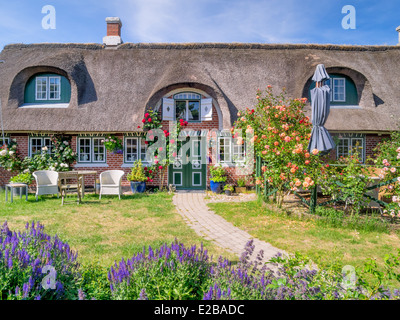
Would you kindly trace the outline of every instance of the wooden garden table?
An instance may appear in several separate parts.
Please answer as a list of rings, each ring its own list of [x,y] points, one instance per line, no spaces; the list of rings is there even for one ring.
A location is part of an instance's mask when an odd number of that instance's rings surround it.
[[[96,179],[97,171],[87,170],[74,170],[67,173],[72,174],[76,174],[78,179],[81,178],[82,178],[82,184],[81,193],[82,199],[84,196],[85,185],[84,180],[85,176],[93,175]],[[63,172],[59,172],[60,176],[62,176]],[[95,190],[95,194],[96,192],[96,188],[94,188]]]

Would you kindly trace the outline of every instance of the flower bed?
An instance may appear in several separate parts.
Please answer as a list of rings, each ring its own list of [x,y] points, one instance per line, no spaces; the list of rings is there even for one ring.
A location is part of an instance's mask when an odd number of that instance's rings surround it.
[[[0,291],[2,299],[124,299],[203,299],[208,300],[241,299],[266,299],[271,300],[292,299],[400,299],[400,290],[390,290],[385,287],[388,280],[399,278],[396,269],[400,262],[400,255],[389,255],[385,261],[385,271],[380,271],[372,260],[367,262],[364,268],[357,273],[358,278],[343,276],[341,268],[321,269],[311,269],[312,261],[298,254],[290,257],[277,256],[269,261],[274,264],[275,272],[262,263],[264,253],[260,251],[254,261],[249,260],[254,250],[253,240],[248,242],[238,264],[234,265],[228,260],[221,257],[214,263],[204,248],[194,246],[188,247],[176,241],[169,245],[165,244],[157,249],[149,248],[138,253],[128,260],[123,259],[107,270],[95,265],[81,267],[77,261],[77,253],[73,252],[68,245],[59,239],[45,234],[43,225],[37,224],[27,224],[25,232],[11,232],[5,222],[0,231]],[[366,277],[367,273],[375,276],[375,281],[369,282]],[[51,273],[46,274],[46,267]]]

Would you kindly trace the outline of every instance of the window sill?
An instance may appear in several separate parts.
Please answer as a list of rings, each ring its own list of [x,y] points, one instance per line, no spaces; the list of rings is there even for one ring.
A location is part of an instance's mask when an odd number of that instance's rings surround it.
[[[22,105],[18,108],[23,109],[33,108],[35,109],[39,108],[62,109],[67,108],[69,107],[69,103],[26,103]]]
[[[356,105],[330,105],[330,108],[333,109],[363,109],[360,106]]]
[[[132,167],[134,163],[125,163],[121,165],[121,168],[132,168]],[[148,162],[143,162],[142,160],[142,167],[150,166],[152,165]]]
[[[79,163],[75,165],[74,168],[79,168],[86,167],[90,168],[101,167],[109,167],[109,165],[105,163]]]

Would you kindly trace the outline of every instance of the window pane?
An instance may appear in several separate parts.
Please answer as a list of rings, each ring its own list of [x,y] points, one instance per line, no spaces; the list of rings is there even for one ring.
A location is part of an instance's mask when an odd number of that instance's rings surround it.
[[[105,149],[103,141],[104,141],[103,138],[93,138],[93,162],[105,162]]]
[[[199,121],[200,119],[200,102],[198,101],[189,101],[188,120],[189,121]]]
[[[351,149],[351,154],[353,154],[358,153],[358,157],[360,162],[363,162],[363,139],[361,138],[353,138],[351,141],[352,144]]]
[[[338,158],[342,156],[343,157],[347,157],[349,154],[349,139],[347,138],[341,138],[343,139],[339,139],[339,143],[337,148],[338,152],[337,157],[338,155]]]
[[[176,120],[178,120],[182,119],[186,121],[186,101],[176,101]]]
[[[53,146],[52,142],[50,138],[44,138],[43,141],[44,141],[43,145],[47,147],[48,150],[47,151],[48,154],[54,154]]]
[[[52,100],[59,100],[60,98],[60,77],[49,77],[49,99]]]
[[[47,78],[45,77],[37,77],[36,80],[36,100],[46,100],[47,98]]]
[[[145,140],[146,141],[143,137],[140,141],[140,156],[142,161],[146,161],[146,154],[147,148],[147,144],[145,144]]]
[[[337,79],[333,79],[333,100],[335,101],[344,102],[345,100],[345,80],[344,78],[341,78]]]
[[[137,160],[138,159],[137,150],[138,152],[137,143],[138,142],[137,138],[126,138],[125,143],[125,161],[128,162],[133,162]]]
[[[9,138],[6,137],[3,142],[3,138],[0,138],[0,148],[5,145],[8,145],[9,143]]]
[[[33,156],[41,153],[42,143],[42,138],[31,138],[31,156]]]
[[[91,160],[91,139],[89,138],[80,138],[79,141],[79,161],[84,162],[90,162]]]

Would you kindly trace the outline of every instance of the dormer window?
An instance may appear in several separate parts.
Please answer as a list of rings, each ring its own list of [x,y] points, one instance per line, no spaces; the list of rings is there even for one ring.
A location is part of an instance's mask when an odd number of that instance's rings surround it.
[[[61,98],[61,77],[59,76],[54,76],[44,77],[40,76],[42,77],[36,77],[35,86],[36,84],[36,100],[60,100]]]
[[[346,75],[340,74],[329,74],[330,79],[325,82],[326,85],[330,86],[331,89],[330,104],[332,108],[358,108],[358,98],[357,89],[352,79]],[[310,90],[315,89],[315,83],[311,83]]]
[[[67,107],[70,100],[71,92],[70,84],[67,78],[61,75],[48,73],[44,73],[35,75],[29,79],[25,87],[25,92],[24,103],[21,107],[27,108],[42,107],[60,108]]]
[[[181,119],[185,121],[192,122],[200,121],[200,105],[201,95],[193,93],[181,93],[174,95],[175,105],[175,120],[177,121]]]
[[[180,92],[168,98],[163,98],[162,105],[163,103],[163,120],[167,120],[169,121],[173,120],[178,121],[181,119],[185,121],[192,122],[208,121],[212,120],[212,98],[203,98],[201,94],[190,92]]]

